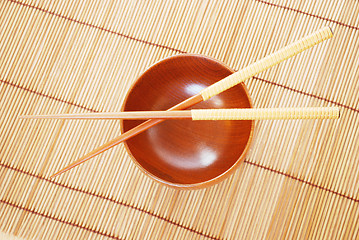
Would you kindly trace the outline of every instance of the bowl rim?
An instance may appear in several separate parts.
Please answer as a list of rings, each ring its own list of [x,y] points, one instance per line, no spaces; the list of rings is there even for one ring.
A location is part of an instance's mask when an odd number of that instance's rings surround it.
[[[205,181],[196,183],[184,184],[167,181],[154,175],[148,171],[136,160],[128,146],[127,141],[123,142],[126,151],[129,155],[131,159],[140,170],[146,175],[160,184],[174,188],[181,189],[187,189],[189,190],[200,189],[211,186],[222,181],[226,178],[230,177],[234,172],[238,168],[239,164],[243,162],[252,144],[255,122],[254,120],[251,120],[251,128],[249,137],[246,145],[241,155],[232,166],[225,171],[219,175],[215,177]],[[133,89],[139,81],[148,71],[156,66],[165,62],[170,61],[176,58],[183,57],[199,57],[207,59],[216,62],[228,70],[233,73],[237,72],[231,68],[223,62],[215,58],[200,54],[190,53],[183,53],[169,56],[159,60],[148,67],[147,67],[145,71],[141,73],[131,85],[127,92],[125,97],[122,103],[121,111],[124,111],[125,106],[129,96]],[[242,82],[241,84],[248,98],[249,102],[250,108],[253,108],[253,103],[251,97],[245,84]],[[123,124],[123,120],[121,120],[120,125],[120,131],[122,135],[124,133]]]

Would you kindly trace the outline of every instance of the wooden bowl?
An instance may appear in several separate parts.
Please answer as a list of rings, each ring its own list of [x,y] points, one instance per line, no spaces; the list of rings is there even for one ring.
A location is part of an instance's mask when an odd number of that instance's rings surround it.
[[[168,186],[183,188],[197,188],[209,186],[228,176],[244,159],[250,145],[254,121],[203,121],[181,120],[167,120],[159,124],[125,142],[125,148],[139,168],[146,174],[155,180]],[[156,63],[143,73],[132,86],[125,100],[122,111],[134,111],[165,110],[198,93],[206,87],[235,72],[220,61],[202,55],[184,54],[167,58]],[[192,108],[252,108],[252,102],[244,84],[240,84],[204,102],[197,104]],[[127,131],[144,121],[135,120],[124,120],[121,131]]]

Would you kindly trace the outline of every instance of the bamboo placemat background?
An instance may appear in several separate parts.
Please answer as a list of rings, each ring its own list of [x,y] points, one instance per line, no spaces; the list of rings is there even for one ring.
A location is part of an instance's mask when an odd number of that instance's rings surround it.
[[[46,1],[23,1],[1,0],[0,99],[1,112],[0,177],[0,230],[29,239],[213,239],[310,238],[327,239],[336,238],[359,239],[359,9],[359,1],[283,1],[269,0],[176,2],[172,1]],[[111,111],[119,111],[128,88],[146,68],[164,57],[184,53],[201,53],[218,59],[235,69],[239,69],[292,42],[328,24],[336,33],[333,38],[245,82],[257,107],[340,106],[341,120],[273,121],[257,121],[254,139],[249,155],[233,176],[213,187],[194,191],[181,191],[159,185],[142,174],[134,165],[121,144],[66,174],[51,180],[49,175],[98,146],[120,134],[120,126],[118,121],[19,121],[16,116],[23,114]]]

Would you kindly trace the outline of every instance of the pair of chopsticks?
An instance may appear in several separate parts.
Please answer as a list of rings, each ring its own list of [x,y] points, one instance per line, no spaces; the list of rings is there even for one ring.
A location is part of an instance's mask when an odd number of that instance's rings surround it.
[[[78,165],[132,137],[154,126],[168,118],[191,118],[194,120],[225,120],[224,118],[232,120],[237,119],[276,119],[321,118],[339,118],[339,108],[283,109],[230,109],[206,110],[176,111],[188,108],[196,104],[206,100],[222,92],[283,61],[319,43],[332,37],[333,33],[329,27],[325,27],[277,51],[229,76],[206,88],[199,93],[163,112],[151,112],[103,113],[101,119],[109,119],[122,118],[127,119],[131,118],[150,119],[143,123],[126,132],[89,153],[53,175],[50,177],[54,177],[73,168]],[[74,113],[73,116],[57,115],[58,118],[74,117],[71,119],[78,119],[82,117]],[[91,117],[98,117],[100,114],[87,114],[87,118],[83,115],[82,118],[91,119]],[[44,116],[33,116],[33,118],[51,118]],[[30,116],[25,116],[22,118],[30,118]]]

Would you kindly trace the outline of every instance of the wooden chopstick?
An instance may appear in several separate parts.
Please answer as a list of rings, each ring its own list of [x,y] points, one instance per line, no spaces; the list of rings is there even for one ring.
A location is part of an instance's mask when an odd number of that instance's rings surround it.
[[[93,113],[71,114],[64,114],[42,115],[26,115],[18,117],[24,119],[53,119],[84,120],[89,119],[93,120],[126,119],[154,119],[187,118],[191,118],[191,111],[139,111],[137,112],[123,112],[101,113]]]
[[[263,71],[285,60],[296,55],[309,48],[319,43],[332,37],[333,33],[329,27],[325,27],[277,51],[264,58],[225,78],[203,90],[200,93],[193,96],[169,109],[167,111],[180,110],[188,108],[226,90]],[[156,125],[165,119],[151,119],[139,125],[92,151],[53,175],[50,177],[54,177],[92,158],[130,138]]]
[[[30,115],[20,116],[21,119],[68,119],[72,120],[77,119],[87,120],[122,119],[181,119],[204,120],[263,120],[286,119],[335,119],[339,118],[339,107],[310,107],[308,108],[259,108],[255,109],[251,108],[237,109],[198,109],[175,111],[149,111],[127,112],[103,113],[64,114],[44,115]]]

